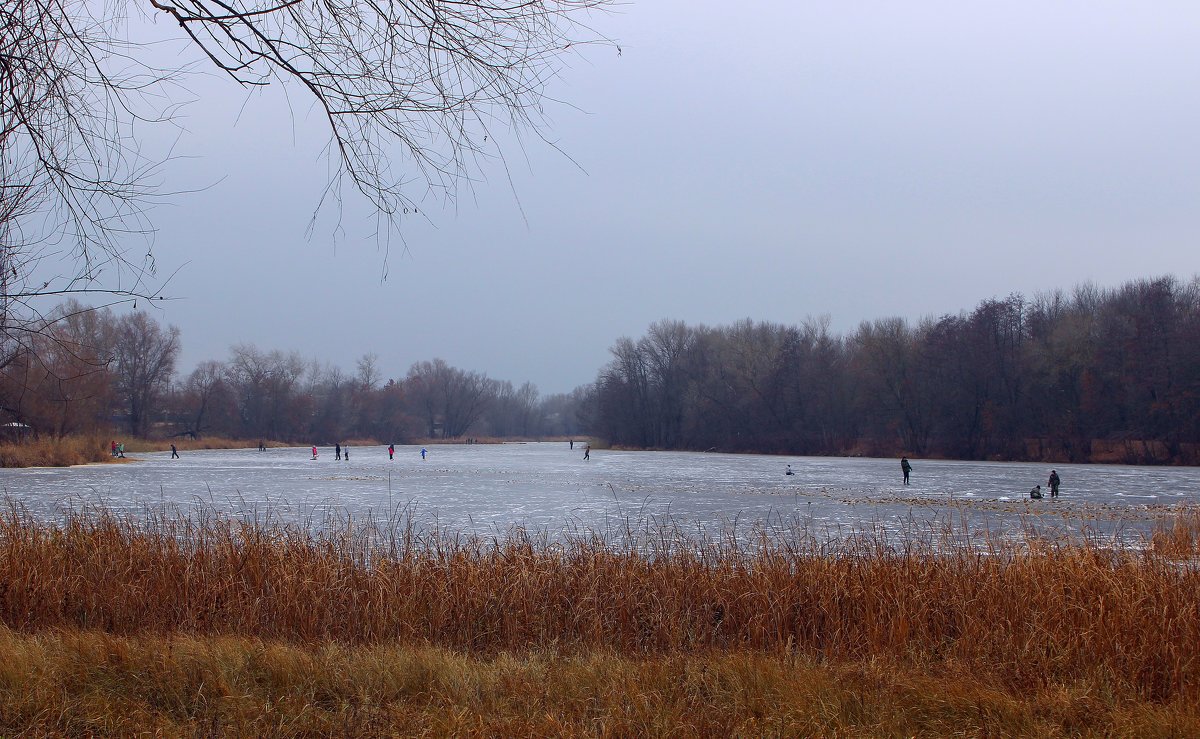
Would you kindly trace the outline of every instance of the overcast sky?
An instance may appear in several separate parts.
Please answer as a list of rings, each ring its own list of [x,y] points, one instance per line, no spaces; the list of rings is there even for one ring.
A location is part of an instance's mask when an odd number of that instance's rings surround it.
[[[634,0],[598,23],[621,48],[594,47],[573,58],[551,93],[572,105],[550,105],[545,133],[570,159],[534,137],[508,149],[507,168],[493,164],[451,205],[425,203],[426,220],[409,220],[385,257],[361,208],[348,207],[341,231],[306,229],[325,182],[322,130],[305,104],[290,113],[279,90],[250,95],[217,78],[190,81],[200,101],[187,108],[169,184],[178,189],[212,185],[155,211],[160,276],[178,269],[160,318],[183,330],[182,372],[204,359],[224,359],[235,342],[298,352],[351,370],[361,354],[377,353],[385,377],[402,377],[413,362],[436,357],[498,379],[535,383],[543,393],[562,392],[593,380],[617,337],[639,337],[651,322],[666,318],[713,325],[745,318],[790,323],[829,313],[835,331],[851,332],[860,321],[897,315],[912,319],[969,309],[984,298],[1166,274],[1188,278],[1200,271],[1200,144],[1200,10],[1192,2],[818,3],[779,1]]]

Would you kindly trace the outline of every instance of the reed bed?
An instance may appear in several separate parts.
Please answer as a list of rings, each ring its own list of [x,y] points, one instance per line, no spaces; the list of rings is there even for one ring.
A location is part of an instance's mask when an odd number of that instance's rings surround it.
[[[6,442],[0,443],[0,467],[61,467],[112,460],[107,440],[99,436],[68,436],[63,438],[43,437],[22,441]]]
[[[179,451],[246,449],[258,448],[259,440],[255,439],[240,439],[215,436],[203,436],[197,439],[182,437],[159,439],[145,439],[133,438],[125,441],[127,453],[138,453],[168,451],[173,443]],[[269,448],[292,446],[282,442],[262,440],[264,444]]]
[[[343,522],[314,530],[267,520],[237,520],[217,515],[125,517],[102,511],[72,513],[56,523],[36,520],[18,508],[0,516],[0,623],[13,631],[84,630],[131,637],[176,634],[226,636],[304,644],[431,646],[481,656],[549,650],[568,654],[607,653],[635,658],[737,651],[798,657],[830,664],[896,661],[918,666],[949,666],[1018,690],[1038,690],[1084,678],[1151,702],[1199,698],[1200,584],[1195,513],[1183,515],[1141,549],[1115,548],[1098,539],[985,541],[983,546],[960,547],[958,532],[893,540],[881,532],[867,532],[832,543],[805,536],[763,538],[757,543],[682,537],[676,530],[614,540],[596,535],[561,540],[519,530],[488,538],[417,529],[402,522]]]

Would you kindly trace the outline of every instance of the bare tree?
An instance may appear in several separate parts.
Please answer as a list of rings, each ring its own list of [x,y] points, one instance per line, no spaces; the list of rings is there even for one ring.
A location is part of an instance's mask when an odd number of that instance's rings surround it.
[[[301,356],[295,352],[287,353],[276,350],[265,352],[252,345],[240,344],[232,347],[227,376],[237,397],[240,433],[250,436],[277,439],[295,438],[301,432],[300,420],[311,416],[311,408],[297,401],[297,387],[306,369],[306,364]]]
[[[162,120],[163,108],[141,105],[142,95],[153,88],[165,93],[172,83],[166,74],[135,63],[127,43],[114,35],[113,19],[96,18],[85,0],[6,0],[0,7],[0,364],[32,348],[29,336],[46,324],[36,305],[44,298],[80,296],[97,291],[102,273],[109,272],[102,291],[119,299],[156,298],[156,291],[143,278],[153,270],[153,259],[131,245],[130,235],[150,232],[144,209],[154,195],[156,163],[143,157],[133,135],[133,121]]]
[[[494,399],[485,415],[491,435],[501,437],[529,437],[541,434],[539,393],[535,385],[526,381],[518,389],[509,381],[494,383]]]
[[[206,360],[199,363],[188,377],[184,385],[184,389],[191,412],[188,431],[197,436],[203,432],[206,415],[215,396],[224,389],[226,369],[222,363],[214,360]]]
[[[135,311],[122,317],[117,324],[114,346],[116,378],[115,383],[127,411],[130,434],[146,437],[155,404],[171,380],[180,347],[180,330],[173,325],[165,329],[144,311]]]
[[[355,383],[339,367],[315,361],[309,367],[309,386],[307,392],[313,403],[313,410],[310,433],[317,440],[339,441],[345,438],[354,421],[353,395],[355,390]]]
[[[411,367],[405,382],[405,388],[416,413],[424,417],[430,438],[440,434],[443,438],[456,438],[464,435],[482,415],[495,397],[497,382],[480,373],[465,371],[451,366],[441,359],[416,363]]]
[[[28,424],[35,432],[60,436],[94,428],[105,419],[110,400],[111,375],[109,365],[111,359],[108,322],[112,315],[108,310],[95,311],[71,300],[53,310],[42,329],[29,335],[30,351],[20,353],[0,369],[0,411],[13,420]]]
[[[375,390],[381,379],[381,373],[379,368],[378,355],[375,353],[365,353],[357,362],[357,378],[360,389],[364,392],[370,392]]]

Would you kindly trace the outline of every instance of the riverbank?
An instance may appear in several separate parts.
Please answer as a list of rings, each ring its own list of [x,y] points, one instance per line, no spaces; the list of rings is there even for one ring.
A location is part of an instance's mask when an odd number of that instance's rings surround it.
[[[113,461],[110,449],[110,440],[95,436],[70,436],[62,438],[46,438],[16,442],[8,442],[0,443],[0,467],[7,468],[42,467],[62,467],[92,463]]]
[[[10,510],[0,520],[0,734],[219,730],[239,734],[384,733],[429,726],[437,733],[513,733],[521,735],[690,734],[1053,734],[1106,733],[1189,735],[1200,729],[1196,703],[1200,695],[1200,512],[1188,508],[1138,549],[1111,549],[1092,537],[977,541],[964,548],[965,532],[946,531],[900,540],[869,532],[834,542],[796,537],[736,548],[719,539],[681,541],[677,531],[616,542],[585,538],[556,543],[526,531],[487,539],[349,520],[320,531],[220,517],[127,519],[110,513],[73,514],[53,525]]]
[[[205,436],[198,439],[183,437],[164,439],[141,439],[133,438],[126,441],[126,453],[137,453],[169,451],[173,443],[179,451],[214,450],[243,449],[253,449],[259,446],[259,440],[239,439],[211,436]],[[268,448],[282,448],[302,445],[282,442],[263,440],[263,444]]]
[[[152,440],[95,435],[87,436],[46,437],[18,442],[0,442],[0,468],[61,467],[95,463],[124,462],[129,458],[112,457],[111,445],[114,438],[124,444],[126,454],[146,452],[168,451],[173,443],[181,451],[253,448],[258,447],[258,440],[229,439],[220,437],[187,438]],[[292,446],[281,442],[268,441],[264,444],[269,448]]]

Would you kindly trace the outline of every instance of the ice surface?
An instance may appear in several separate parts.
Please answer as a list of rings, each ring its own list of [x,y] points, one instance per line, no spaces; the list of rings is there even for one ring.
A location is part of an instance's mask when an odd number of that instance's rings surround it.
[[[418,445],[397,447],[394,461],[388,461],[386,447],[351,447],[351,461],[335,461],[332,448],[323,448],[314,462],[309,447],[185,452],[173,461],[168,452],[129,455],[138,461],[75,467],[0,470],[0,487],[9,500],[42,517],[94,505],[135,515],[164,506],[189,513],[201,506],[243,516],[269,514],[285,520],[312,523],[329,515],[384,516],[399,510],[421,525],[481,533],[504,532],[515,526],[554,533],[567,530],[609,533],[628,525],[668,525],[684,531],[713,533],[757,525],[804,526],[836,536],[865,528],[896,530],[928,529],[947,521],[977,526],[1021,528],[1034,519],[1039,527],[1091,528],[1136,539],[1177,506],[1200,503],[1200,468],[939,461],[914,458],[911,486],[903,486],[898,459],[796,457],[674,452],[593,451],[591,461],[583,462],[581,446],[548,443],[432,445],[424,462]],[[1053,466],[1063,479],[1061,498],[1029,501],[1028,489],[1045,481]],[[788,463],[797,474],[784,475]]]

